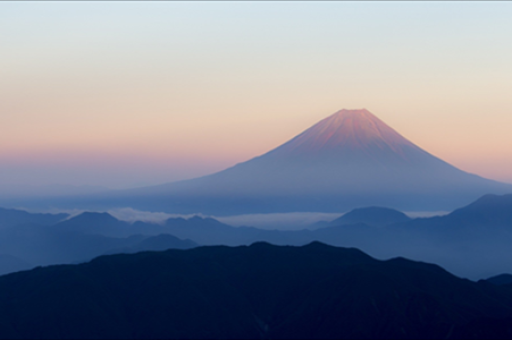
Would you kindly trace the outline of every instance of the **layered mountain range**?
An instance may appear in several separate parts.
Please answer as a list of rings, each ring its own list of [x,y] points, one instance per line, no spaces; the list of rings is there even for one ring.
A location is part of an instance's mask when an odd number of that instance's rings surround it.
[[[187,218],[170,218],[159,223],[138,222],[130,223],[121,221],[106,213],[85,212],[77,216],[32,214],[0,209],[0,274],[26,269],[40,265],[72,263],[82,262],[100,255],[124,252],[128,253],[151,250],[162,250],[170,248],[186,249],[201,245],[215,245],[238,246],[264,241],[277,245],[292,245],[299,246],[318,241],[335,246],[356,247],[380,259],[402,256],[417,260],[435,263],[457,275],[474,279],[484,278],[503,273],[512,273],[512,264],[509,259],[512,255],[512,195],[486,195],[474,202],[447,215],[427,218],[411,218],[399,211],[381,207],[370,207],[356,209],[334,220],[316,224],[307,229],[290,231],[278,230],[265,230],[252,227],[233,227],[211,218],[195,217]],[[48,224],[49,217],[56,220],[55,224]],[[8,221],[1,215],[12,216]]]

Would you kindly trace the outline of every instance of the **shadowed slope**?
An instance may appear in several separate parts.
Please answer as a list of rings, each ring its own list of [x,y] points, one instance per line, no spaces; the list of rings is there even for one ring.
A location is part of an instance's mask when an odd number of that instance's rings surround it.
[[[364,223],[371,226],[376,226],[380,227],[395,223],[400,223],[407,222],[411,220],[408,216],[401,212],[393,209],[378,207],[369,207],[367,208],[361,208],[353,210],[329,223],[327,225],[338,225],[349,224]]]
[[[84,265],[51,267],[0,277],[0,337],[5,338],[306,338],[403,338],[508,338],[511,334],[512,302],[506,290],[485,283],[480,284],[457,278],[437,266],[400,259],[378,261],[355,249],[336,248],[316,243],[301,248],[279,247],[259,243],[248,247],[205,247],[184,251],[177,250],[102,257]]]
[[[119,248],[113,249],[109,251],[105,254],[120,254],[122,253],[129,254],[145,251],[162,251],[170,249],[190,249],[198,246],[197,243],[190,240],[183,240],[176,237],[172,235],[166,234],[163,234],[155,236],[149,237],[132,246],[128,247]]]
[[[205,224],[209,225],[208,221],[198,218],[186,220],[182,220],[178,223],[168,222],[168,225],[163,225],[139,222],[131,224],[117,219],[106,213],[93,213],[87,212],[51,226],[43,226],[35,224],[25,224],[0,230],[0,274],[26,269],[39,265],[57,264],[83,262],[107,253],[127,252],[131,253],[145,250],[186,249],[198,246],[194,242],[177,238],[169,233],[173,226],[177,224],[185,228],[196,229]]]
[[[449,215],[449,218],[453,220],[462,220],[467,223],[487,225],[498,225],[512,227],[512,195],[505,195],[501,196],[495,195],[485,195],[467,206],[456,210]]]
[[[512,285],[512,274],[502,274],[487,279],[486,281],[490,282],[490,283],[498,286],[507,285]]]
[[[3,229],[11,227],[22,224],[31,223],[42,225],[51,225],[63,220],[69,216],[68,214],[48,214],[30,213],[22,210],[8,209],[0,208],[0,229]]]
[[[27,270],[32,268],[36,266],[34,266],[18,258],[11,255],[4,254],[0,254],[0,275],[2,275],[23,270]]]

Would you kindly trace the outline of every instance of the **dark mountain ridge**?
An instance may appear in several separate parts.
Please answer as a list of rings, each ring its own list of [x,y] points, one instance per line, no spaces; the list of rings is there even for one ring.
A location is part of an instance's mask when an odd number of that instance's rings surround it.
[[[100,257],[87,264],[55,266],[0,277],[0,338],[241,338],[388,338],[405,339],[510,338],[512,334],[512,301],[508,288],[459,279],[437,266],[399,258],[387,261],[378,261],[356,249],[337,248],[315,243],[302,247],[280,247],[259,242],[249,247],[202,247],[189,250],[177,250]]]
[[[0,276],[10,273],[15,272],[31,269],[35,267],[35,266],[14,256],[7,254],[0,254]]]
[[[487,279],[486,281],[498,286],[507,285],[512,285],[512,274],[501,274]]]

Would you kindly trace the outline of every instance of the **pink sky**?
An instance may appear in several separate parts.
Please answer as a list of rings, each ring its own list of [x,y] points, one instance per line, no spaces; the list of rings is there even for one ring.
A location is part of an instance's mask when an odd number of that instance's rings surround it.
[[[0,185],[22,183],[42,185],[53,183],[99,185],[118,188],[156,184],[210,173],[269,151],[340,108],[366,108],[417,145],[464,170],[497,180],[512,182],[512,49],[508,43],[512,25],[512,4],[506,3],[277,3],[215,3],[76,3],[0,3],[0,39],[2,46],[0,57]]]

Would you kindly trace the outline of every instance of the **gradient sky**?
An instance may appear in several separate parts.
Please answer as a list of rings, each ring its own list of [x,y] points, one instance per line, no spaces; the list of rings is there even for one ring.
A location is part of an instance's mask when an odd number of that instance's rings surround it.
[[[0,185],[17,184],[45,185],[51,184],[97,185],[120,188],[157,184],[210,173],[261,154],[286,141],[318,121],[342,108],[366,108],[420,147],[464,170],[498,180],[512,182],[512,2],[502,2],[101,2],[2,2],[0,9]]]

